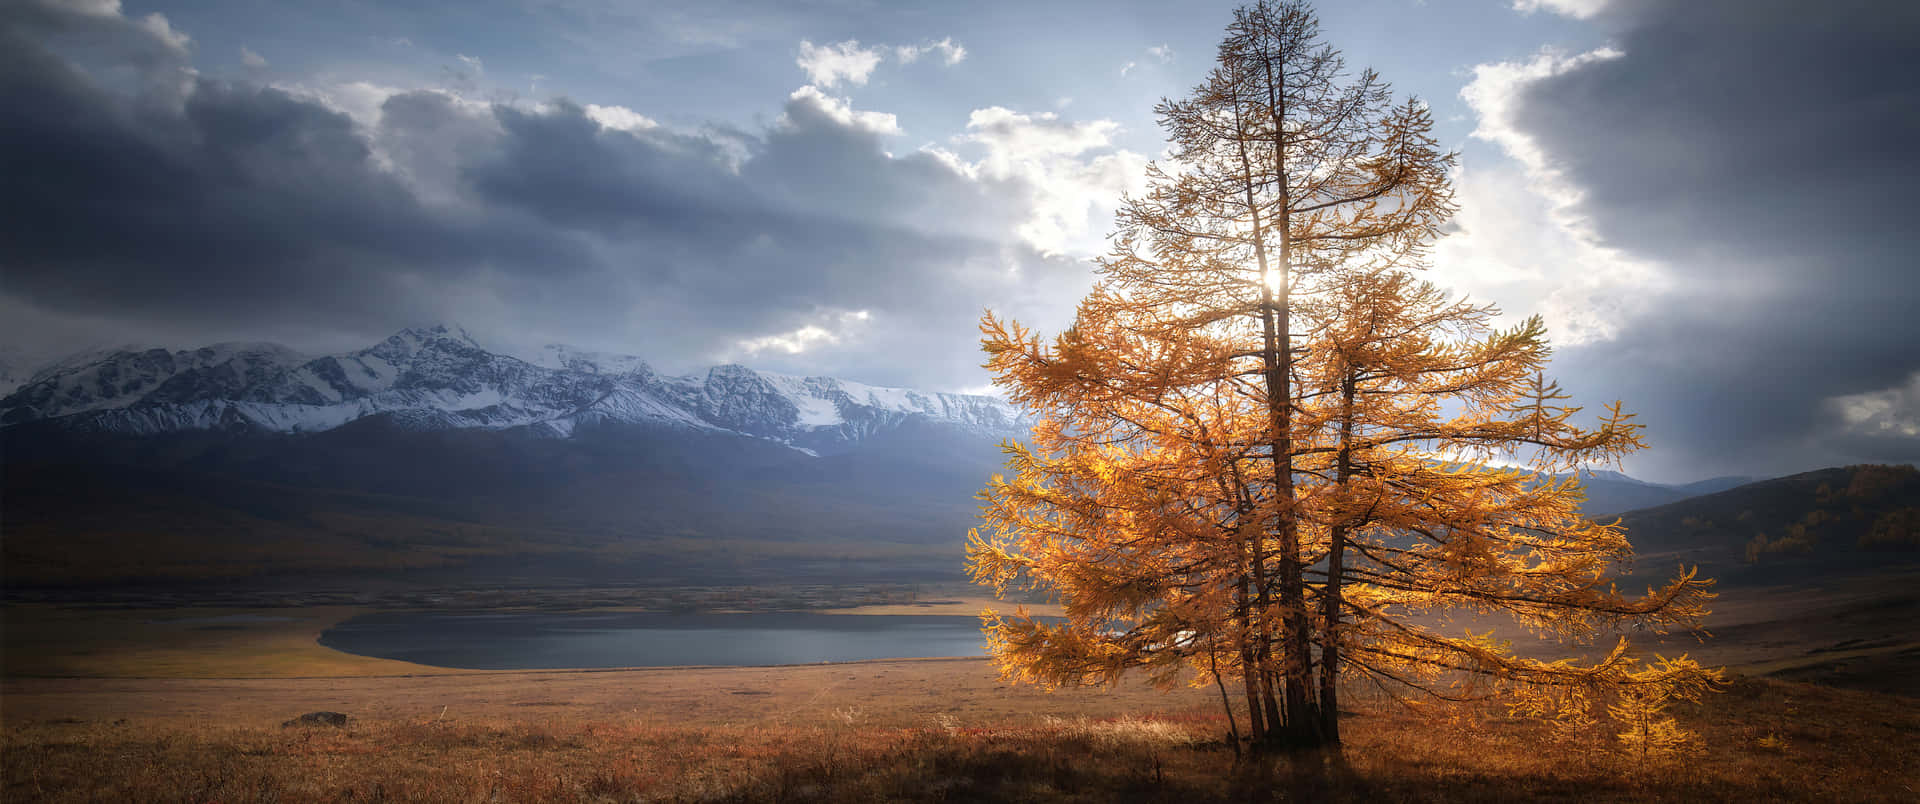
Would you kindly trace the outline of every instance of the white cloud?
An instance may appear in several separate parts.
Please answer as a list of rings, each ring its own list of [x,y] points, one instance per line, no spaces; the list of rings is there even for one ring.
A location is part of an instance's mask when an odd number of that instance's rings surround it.
[[[156,12],[147,15],[141,19],[140,24],[145,29],[177,52],[184,53],[191,42],[190,36],[172,29],[168,20],[161,14]]]
[[[1124,78],[1137,66],[1137,62],[1133,61],[1128,61],[1123,65],[1119,71],[1119,75]]]
[[[998,106],[972,111],[965,134],[955,138],[958,142],[978,144],[986,150],[983,159],[968,166],[970,175],[1023,182],[1031,193],[1029,218],[1017,228],[1017,235],[1042,253],[1087,256],[1105,251],[1104,230],[1123,194],[1141,188],[1147,160],[1139,154],[1112,146],[1120,125],[1105,119],[1081,122],[1066,122],[1053,113],[1023,114]]]
[[[1105,119],[1075,123],[1066,122],[1050,111],[1029,116],[996,106],[972,111],[968,119],[966,140],[986,144],[989,149],[989,166],[1003,172],[1013,161],[1033,158],[1076,154],[1109,145],[1120,127],[1117,122]]]
[[[862,47],[856,39],[818,47],[808,40],[802,40],[796,64],[804,70],[813,85],[823,88],[832,88],[838,84],[865,85],[881,63],[890,57],[901,64],[911,64],[926,56],[937,54],[947,66],[961,63],[968,55],[966,48],[948,36],[939,40],[907,45]]]
[[[470,69],[476,76],[484,74],[484,66],[482,60],[478,57],[470,56],[463,54],[456,54],[456,59]]]
[[[174,30],[165,16],[159,13],[150,13],[136,21],[124,17],[120,0],[43,0],[54,8],[89,16],[128,19],[180,55],[185,55],[192,38],[184,33]]]
[[[1529,14],[1541,11],[1547,11],[1578,19],[1588,19],[1595,16],[1609,5],[1610,0],[1513,0],[1511,8],[1522,13]]]
[[[64,7],[74,12],[94,16],[119,17],[122,12],[120,0],[53,0],[49,4],[58,7]]]
[[[1453,233],[1441,239],[1432,250],[1432,277],[1437,283],[1481,300],[1497,302],[1511,319],[1538,313],[1545,317],[1555,342],[1568,345],[1608,339],[1617,335],[1624,320],[1640,310],[1653,291],[1666,287],[1663,274],[1581,237],[1557,220],[1553,203],[1536,190],[1526,173],[1510,162],[1463,166],[1453,175],[1458,211],[1452,223]]]
[[[276,82],[271,85],[296,97],[309,99],[346,114],[362,127],[371,128],[379,123],[383,105],[389,97],[407,90],[399,87],[358,81],[341,84],[315,85]]]
[[[1486,166],[1462,166],[1451,177],[1458,209],[1451,223],[1452,233],[1438,242],[1434,250],[1435,269],[1449,286],[1476,290],[1544,280],[1549,262],[1567,250],[1564,233],[1548,219],[1548,205],[1530,190],[1524,174],[1509,163]],[[1504,293],[1492,297],[1508,299]]]
[[[800,44],[800,53],[796,62],[807,74],[811,83],[822,88],[830,88],[842,82],[864,86],[883,58],[881,48],[862,48],[855,39],[822,47],[804,39]]]
[[[1472,137],[1494,144],[1517,164],[1517,168],[1496,164],[1465,167],[1455,175],[1460,211],[1455,220],[1457,231],[1435,246],[1434,261],[1439,280],[1458,289],[1502,301],[1503,308],[1515,315],[1543,313],[1559,344],[1574,344],[1613,339],[1626,319],[1642,309],[1654,295],[1668,288],[1671,280],[1658,267],[1603,244],[1590,219],[1578,209],[1585,191],[1570,179],[1538,141],[1518,124],[1520,97],[1531,84],[1585,65],[1621,57],[1621,52],[1604,48],[1571,56],[1548,50],[1522,61],[1478,65],[1460,94],[1479,118]]]
[[[1460,95],[1478,115],[1479,122],[1472,136],[1495,144],[1524,165],[1559,205],[1569,206],[1580,201],[1580,190],[1567,181],[1535,139],[1517,124],[1519,97],[1530,84],[1597,62],[1617,59],[1625,54],[1612,48],[1601,48],[1569,57],[1552,49],[1541,50],[1531,60],[1477,65],[1473,70],[1473,79],[1461,89]]]
[[[587,116],[605,128],[632,132],[654,128],[658,126],[657,122],[626,107],[617,105],[604,106],[596,104],[586,104],[585,111]]]
[[[804,353],[821,346],[838,344],[858,334],[871,317],[870,311],[865,309],[826,314],[816,323],[810,323],[789,331],[765,336],[740,340],[736,345],[739,350],[749,356],[772,352],[796,355]]]
[[[268,65],[267,60],[259,54],[244,46],[240,48],[240,57],[242,64],[250,69],[256,70],[265,69]]]
[[[935,52],[941,53],[945,64],[951,66],[959,63],[967,57],[966,48],[948,37],[940,40],[919,45],[904,45],[894,48],[896,57],[902,64],[912,63],[923,55]]]
[[[1904,438],[1920,438],[1920,374],[1916,374],[1903,384],[1879,391],[1833,397],[1827,400],[1829,411],[1836,415],[1847,434],[1867,438],[1899,437]]]
[[[789,100],[810,105],[827,116],[844,125],[882,135],[897,135],[903,133],[894,114],[881,112],[854,110],[848,99],[827,95],[814,85],[802,86],[789,95]]]

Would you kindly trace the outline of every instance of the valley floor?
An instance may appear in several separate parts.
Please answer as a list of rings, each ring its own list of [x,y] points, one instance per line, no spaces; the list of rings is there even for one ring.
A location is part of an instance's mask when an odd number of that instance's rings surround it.
[[[1698,737],[1693,756],[1644,761],[1626,754],[1605,727],[1561,740],[1542,724],[1509,718],[1496,707],[1414,709],[1365,689],[1346,693],[1347,770],[1329,775],[1295,774],[1287,762],[1236,763],[1215,688],[1044,691],[1003,683],[984,659],[897,660],[780,667],[549,671],[453,671],[341,654],[314,645],[314,636],[356,609],[165,610],[5,608],[5,678],[0,678],[0,801],[1002,801],[1431,800],[1920,801],[1920,700],[1912,696],[1920,658],[1912,627],[1916,598],[1904,583],[1823,592],[1729,594],[1715,641],[1652,648],[1688,650],[1736,672],[1726,691],[1674,712]],[[353,719],[345,728],[281,726],[311,711],[342,711]],[[979,600],[899,607],[901,613],[959,613]]]
[[[1326,777],[1295,777],[1285,762],[1236,765],[1212,689],[1045,692],[1001,685],[984,659],[874,662],[781,668],[584,672],[525,672],[326,679],[11,679],[0,688],[4,717],[2,801],[851,801],[896,800],[1002,801],[1429,800],[1913,801],[1920,792],[1920,707],[1910,698],[1738,677],[1725,692],[1677,713],[1699,736],[1700,754],[1681,760],[1637,761],[1601,730],[1558,742],[1544,726],[1480,708],[1445,716],[1359,695],[1346,721],[1349,768]],[[281,727],[280,722],[311,710],[343,711],[355,717],[347,727]]]

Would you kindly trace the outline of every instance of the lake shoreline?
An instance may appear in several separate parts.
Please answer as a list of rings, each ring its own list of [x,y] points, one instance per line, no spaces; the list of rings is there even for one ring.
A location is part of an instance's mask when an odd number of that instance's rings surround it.
[[[579,606],[523,605],[442,608],[423,604],[392,606],[319,605],[251,606],[172,604],[151,598],[137,602],[10,602],[0,605],[0,635],[5,649],[0,678],[196,678],[219,679],[295,678],[393,678],[521,671],[448,668],[360,656],[318,644],[321,633],[357,616],[403,612],[432,612],[453,614],[688,613],[689,609],[633,606]],[[983,599],[945,595],[925,605],[911,601],[825,608],[693,609],[707,614],[724,612],[976,616]],[[718,665],[625,668],[643,670],[714,667]],[[586,672],[606,672],[621,668],[604,668],[573,668]],[[240,618],[209,623],[207,618]],[[1000,604],[1008,611],[1019,604]]]
[[[503,670],[716,666],[768,667],[904,658],[984,656],[986,646],[979,619],[970,615],[912,613],[860,614],[781,611],[672,613],[595,610],[575,612],[454,612],[410,610],[358,614],[327,629],[318,636],[319,645],[350,654],[454,669]]]

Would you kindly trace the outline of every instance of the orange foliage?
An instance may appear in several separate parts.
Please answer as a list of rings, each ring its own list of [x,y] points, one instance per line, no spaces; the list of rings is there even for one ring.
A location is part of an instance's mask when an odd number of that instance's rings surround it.
[[[982,492],[985,531],[969,542],[972,577],[1002,593],[1012,585],[1045,591],[1064,608],[1064,622],[989,611],[988,645],[1006,677],[1050,685],[1106,683],[1137,669],[1161,683],[1214,684],[1231,712],[1226,681],[1235,680],[1256,741],[1338,745],[1339,677],[1456,700],[1504,692],[1518,709],[1550,717],[1569,713],[1568,693],[1589,701],[1617,692],[1680,694],[1718,678],[1684,657],[1649,668],[1626,658],[1625,643],[1596,664],[1525,659],[1486,636],[1444,634],[1433,615],[1500,613],[1537,635],[1585,643],[1624,625],[1661,631],[1697,628],[1712,584],[1687,572],[1641,597],[1619,593],[1607,574],[1632,553],[1621,526],[1582,519],[1577,481],[1550,479],[1549,472],[1614,460],[1642,446],[1639,428],[1616,402],[1592,426],[1573,423],[1580,410],[1543,373],[1551,351],[1539,318],[1495,330],[1496,308],[1469,304],[1412,275],[1453,209],[1446,175],[1453,157],[1435,149],[1428,110],[1414,100],[1396,104],[1371,70],[1348,81],[1337,53],[1319,44],[1313,14],[1296,2],[1239,11],[1214,70],[1188,99],[1159,106],[1180,169],[1152,167],[1147,194],[1126,202],[1097,286],[1080,304],[1073,326],[1050,340],[988,313],[981,325],[988,366],[1011,399],[1041,416],[1029,444],[1007,444],[1008,469]]]

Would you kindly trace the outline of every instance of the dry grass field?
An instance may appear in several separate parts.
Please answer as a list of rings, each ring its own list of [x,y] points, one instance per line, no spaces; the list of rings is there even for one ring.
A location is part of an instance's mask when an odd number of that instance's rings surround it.
[[[1913,801],[1920,790],[1920,717],[1911,700],[1789,682],[1743,679],[1680,718],[1699,732],[1702,752],[1693,758],[1638,763],[1601,731],[1558,743],[1545,727],[1480,708],[1450,717],[1362,697],[1349,719],[1349,769],[1326,778],[1296,779],[1284,764],[1236,766],[1205,690],[1048,693],[1000,686],[982,660],[876,662],[807,667],[551,673],[499,673],[381,678],[250,680],[14,679],[3,687],[5,801],[1000,801],[1427,800]],[[278,722],[312,709],[342,710],[356,717],[346,728],[281,727]]]
[[[314,645],[314,635],[353,610],[6,610],[6,676],[0,690],[0,801],[451,801],[1213,801],[1217,800],[1920,801],[1920,701],[1899,695],[1737,675],[1726,691],[1676,713],[1698,736],[1696,756],[1637,762],[1604,727],[1566,740],[1492,707],[1416,710],[1360,689],[1349,693],[1347,769],[1322,776],[1295,774],[1285,761],[1236,764],[1212,688],[1045,691],[1002,684],[984,659],[904,660],[780,667],[498,672],[452,671],[340,654]],[[1792,651],[1815,648],[1892,689],[1911,688],[1912,651],[1871,648],[1865,659],[1795,639]],[[318,709],[351,715],[345,728],[280,726],[287,720]],[[1820,616],[1847,623],[1858,603],[1847,599]],[[1790,632],[1768,627],[1741,645],[1789,639]]]

